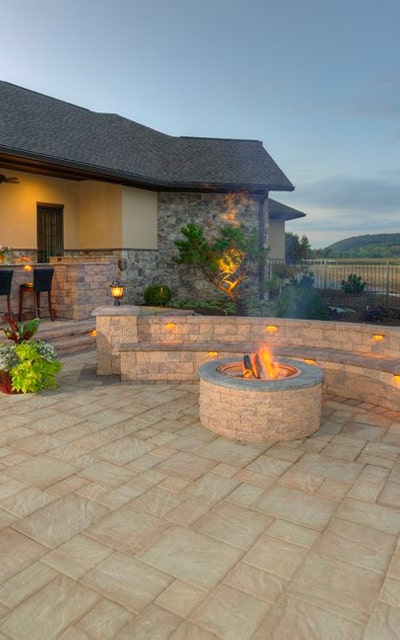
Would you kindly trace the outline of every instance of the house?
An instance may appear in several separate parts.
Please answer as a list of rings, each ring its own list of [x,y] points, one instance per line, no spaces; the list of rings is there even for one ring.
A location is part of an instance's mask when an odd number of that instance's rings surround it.
[[[192,295],[209,286],[192,281],[185,270],[177,268],[175,241],[180,235],[181,228],[190,221],[201,224],[210,235],[222,224],[240,222],[258,229],[260,247],[270,245],[272,258],[284,258],[284,221],[305,214],[269,199],[270,191],[293,191],[293,185],[267,152],[260,141],[169,136],[115,114],[99,113],[5,82],[0,83],[0,243],[30,255],[35,261],[44,262],[51,256],[118,256],[120,275],[129,285],[131,300],[138,303],[145,287],[153,283],[168,284],[177,295]]]

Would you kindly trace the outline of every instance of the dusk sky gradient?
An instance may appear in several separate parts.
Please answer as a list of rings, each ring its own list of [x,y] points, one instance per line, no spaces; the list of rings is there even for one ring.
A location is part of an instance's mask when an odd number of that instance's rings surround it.
[[[0,63],[2,80],[99,112],[113,112],[170,135],[259,139],[296,188],[294,192],[270,192],[271,197],[305,212],[307,217],[286,224],[287,231],[307,235],[313,248],[324,247],[343,238],[365,234],[400,232],[400,0],[34,0],[20,0],[17,4],[0,0],[1,14]]]

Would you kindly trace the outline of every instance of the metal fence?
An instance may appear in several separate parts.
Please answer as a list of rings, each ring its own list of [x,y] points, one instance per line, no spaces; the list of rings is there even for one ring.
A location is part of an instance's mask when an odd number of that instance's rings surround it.
[[[382,262],[370,260],[358,261],[322,259],[320,260],[305,260],[295,264],[286,263],[276,260],[270,260],[267,272],[269,278],[282,277],[288,281],[294,277],[298,282],[305,276],[311,276],[314,288],[319,290],[351,295],[359,292],[353,291],[346,292],[342,282],[348,282],[349,276],[358,276],[361,282],[366,284],[362,288],[362,297],[371,299],[371,304],[380,304],[389,308],[400,309],[400,264],[395,262]]]

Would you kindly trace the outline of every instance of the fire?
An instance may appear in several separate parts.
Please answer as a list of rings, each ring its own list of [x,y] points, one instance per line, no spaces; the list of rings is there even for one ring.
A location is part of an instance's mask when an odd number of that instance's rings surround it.
[[[279,364],[273,361],[273,355],[266,345],[261,345],[258,351],[250,356],[246,354],[243,359],[243,377],[246,378],[269,379],[275,379],[279,377]]]

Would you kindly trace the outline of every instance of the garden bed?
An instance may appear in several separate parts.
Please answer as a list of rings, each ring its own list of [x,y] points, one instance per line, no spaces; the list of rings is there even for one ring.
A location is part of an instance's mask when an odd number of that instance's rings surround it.
[[[380,324],[388,326],[400,326],[400,299],[393,296],[364,292],[357,294],[346,294],[345,292],[337,290],[318,290],[319,295],[325,304],[330,308],[332,315],[332,319],[355,323],[371,323]]]

